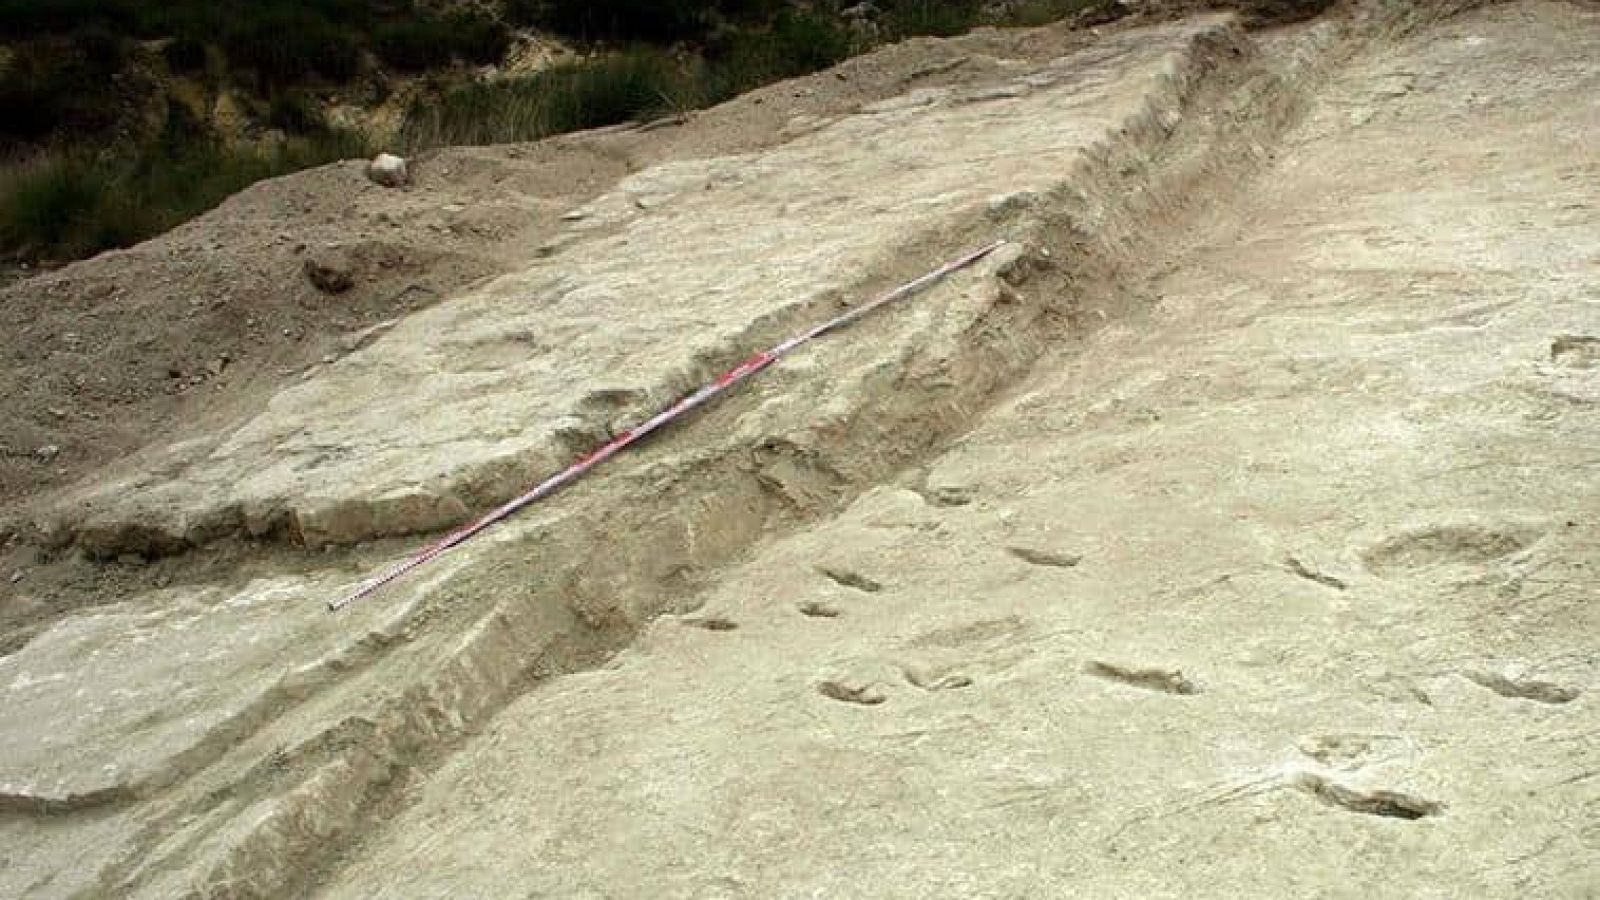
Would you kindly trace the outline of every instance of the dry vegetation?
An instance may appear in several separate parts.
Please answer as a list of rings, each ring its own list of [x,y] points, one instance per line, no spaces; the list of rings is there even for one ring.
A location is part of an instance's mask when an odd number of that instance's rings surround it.
[[[760,85],[822,69],[876,45],[917,35],[952,35],[982,24],[1039,25],[1107,2],[1103,0],[1027,0],[986,18],[977,0],[890,0],[866,22],[846,16],[838,2],[797,4],[776,0],[507,0],[497,8],[464,7],[443,11],[408,0],[272,0],[241,2],[194,0],[0,0],[0,32],[7,49],[0,71],[0,214],[0,255],[26,262],[61,262],[136,243],[197,215],[253,181],[382,149],[418,150],[441,146],[522,141],[714,104]],[[436,86],[411,105],[399,134],[381,139],[327,123],[317,96],[346,88],[384,100],[384,73],[425,73]],[[463,67],[500,62],[519,28],[557,33],[591,50],[582,60],[522,77],[472,78]],[[170,95],[168,85],[181,79],[250,96],[258,140],[225,140]]]

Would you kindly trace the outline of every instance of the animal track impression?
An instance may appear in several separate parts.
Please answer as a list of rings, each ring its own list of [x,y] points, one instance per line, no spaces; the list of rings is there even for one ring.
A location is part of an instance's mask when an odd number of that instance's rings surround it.
[[[851,570],[825,566],[818,566],[817,571],[839,585],[870,593],[876,593],[883,589],[883,584]]]
[[[1296,787],[1325,804],[1351,812],[1380,817],[1415,820],[1443,813],[1444,804],[1398,792],[1380,790],[1365,792],[1344,786],[1318,775],[1307,773],[1297,778]]]
[[[851,686],[838,681],[829,680],[819,684],[817,689],[820,694],[834,700],[862,705],[876,705],[885,702],[886,696],[873,685]]]
[[[1474,525],[1432,526],[1396,536],[1384,541],[1366,552],[1363,556],[1369,569],[1381,576],[1401,576],[1437,567],[1455,565],[1483,565],[1521,551],[1536,541],[1540,534],[1531,529],[1495,529]]]
[[[1155,668],[1129,668],[1098,661],[1091,661],[1085,665],[1083,671],[1088,675],[1125,684],[1140,689],[1178,695],[1193,695],[1199,693],[1199,688],[1178,670]]]
[[[1588,369],[1600,367],[1600,338],[1586,335],[1562,335],[1553,339],[1550,352],[1551,360],[1557,364],[1571,368]]]
[[[977,492],[973,487],[961,485],[948,485],[935,488],[928,487],[919,492],[925,501],[933,506],[943,508],[952,508],[965,506],[971,504],[975,499]]]
[[[1403,751],[1405,744],[1404,739],[1396,735],[1370,733],[1335,733],[1303,737],[1296,743],[1299,751],[1324,766],[1348,771],[1360,768],[1375,758],[1384,758]]]
[[[1285,567],[1292,573],[1300,577],[1337,590],[1345,590],[1349,586],[1346,582],[1338,578],[1310,568],[1297,558],[1291,555],[1285,558]]]
[[[1077,566],[1082,560],[1082,556],[1078,554],[1059,553],[1019,547],[1007,547],[1008,552],[1017,558],[1032,565],[1048,567],[1069,568]]]
[[[1577,689],[1535,679],[1513,679],[1497,673],[1482,671],[1470,671],[1461,673],[1464,678],[1503,697],[1514,699],[1522,699],[1549,704],[1564,704],[1576,699],[1581,692]]]
[[[1007,645],[1017,642],[1028,630],[1027,624],[1017,616],[1008,616],[1003,618],[975,621],[937,629],[924,633],[911,641],[911,646],[922,648],[932,647],[961,648],[977,645]]]
[[[705,618],[683,620],[684,624],[704,630],[722,632],[736,630],[739,626],[731,620],[721,617],[709,617]]]
[[[913,667],[902,667],[902,671],[908,683],[918,688],[929,691],[936,691],[958,689],[971,686],[973,681],[969,676],[956,672],[934,672]]]

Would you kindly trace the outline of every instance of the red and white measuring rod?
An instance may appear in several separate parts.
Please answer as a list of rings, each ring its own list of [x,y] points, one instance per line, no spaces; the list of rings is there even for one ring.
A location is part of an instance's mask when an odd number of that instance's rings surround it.
[[[851,324],[883,306],[914,293],[987,256],[1007,242],[1000,240],[965,255],[896,288],[867,303],[758,353],[639,425],[617,435],[608,443],[581,457],[564,470],[460,529],[425,547],[403,562],[366,583],[352,594],[329,602],[329,609],[336,611],[399,579],[524,508],[552,494],[634,443],[769,366],[790,352],[818,337]]]

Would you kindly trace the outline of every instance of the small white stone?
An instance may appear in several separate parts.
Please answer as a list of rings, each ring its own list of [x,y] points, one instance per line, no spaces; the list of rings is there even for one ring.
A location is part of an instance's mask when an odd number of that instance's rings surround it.
[[[383,152],[368,164],[367,173],[370,180],[385,187],[400,187],[409,183],[409,171],[407,161],[403,158]]]

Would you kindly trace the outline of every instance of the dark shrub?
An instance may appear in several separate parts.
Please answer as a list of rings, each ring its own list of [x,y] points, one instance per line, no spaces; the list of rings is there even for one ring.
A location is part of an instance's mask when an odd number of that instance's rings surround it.
[[[453,52],[467,62],[486,64],[499,62],[504,56],[510,42],[510,34],[500,22],[479,13],[455,12],[446,19],[445,28],[450,37],[450,46]]]
[[[161,130],[157,136],[158,144],[170,151],[177,152],[193,145],[214,142],[215,138],[204,121],[195,115],[188,106],[173,98],[169,98],[166,105],[166,113]]]
[[[784,0],[545,0],[541,4],[530,0],[507,0],[522,7],[518,15],[535,15],[542,26],[589,40],[633,40],[659,43],[703,38],[711,27],[723,20],[752,26],[766,23],[781,11],[792,9],[795,5]],[[818,15],[838,3],[817,3]]]
[[[633,40],[669,42],[702,34],[710,22],[710,13],[715,7],[715,3],[693,0],[550,0],[547,21],[551,28],[576,37],[592,40]]]
[[[544,25],[549,19],[548,0],[505,0],[502,9],[502,15],[505,21],[520,27],[532,27]]]
[[[735,30],[708,48],[710,63],[708,100],[719,101],[772,81],[806,74],[826,68],[848,57],[851,51],[851,38],[841,25],[831,18],[811,13],[785,11],[779,13],[768,30]]]
[[[170,72],[177,74],[188,74],[203,70],[207,63],[206,45],[200,41],[186,36],[170,40],[163,48],[162,54]]]
[[[54,132],[69,130],[92,134],[111,125],[118,112],[115,85],[110,76],[117,70],[119,47],[108,47],[103,41],[120,44],[117,38],[85,32],[85,42],[47,39],[19,46],[9,68],[0,77],[0,136],[24,140],[42,138]]]
[[[409,72],[417,72],[448,63],[451,57],[451,49],[441,21],[430,17],[406,20],[379,26],[373,36],[375,52],[384,63],[396,69]]]
[[[21,60],[0,78],[0,135],[23,140],[40,138],[50,133],[63,121],[72,99],[72,85],[64,80],[53,70],[37,68]]]
[[[286,85],[302,83],[317,75],[338,82],[351,80],[360,70],[360,50],[351,32],[335,25],[319,13],[290,7],[274,7],[257,16],[241,20],[224,37],[224,49],[233,65],[253,70],[266,85]]]
[[[126,39],[114,33],[105,25],[97,22],[75,32],[72,37],[73,51],[92,74],[97,77],[107,77],[121,70],[126,62],[128,49]]]
[[[947,37],[968,31],[980,23],[981,10],[979,0],[895,0],[886,7],[885,31],[891,38],[898,39],[921,35]]]
[[[420,16],[379,26],[374,33],[374,45],[379,58],[392,67],[403,71],[418,72],[448,64],[454,58],[475,63],[497,63],[504,55],[510,40],[509,32],[499,22],[477,13],[459,12],[446,17]]]
[[[0,33],[12,37],[29,37],[46,34],[66,34],[94,24],[125,34],[137,26],[139,15],[135,0],[0,0]]]
[[[267,117],[268,124],[292,135],[310,135],[321,134],[327,130],[327,124],[316,104],[306,94],[295,91],[284,91],[272,96]]]

